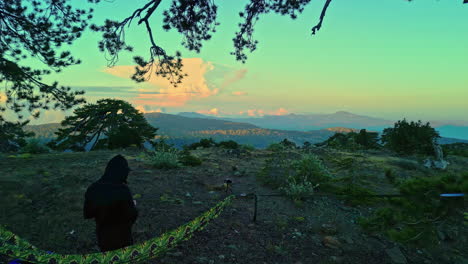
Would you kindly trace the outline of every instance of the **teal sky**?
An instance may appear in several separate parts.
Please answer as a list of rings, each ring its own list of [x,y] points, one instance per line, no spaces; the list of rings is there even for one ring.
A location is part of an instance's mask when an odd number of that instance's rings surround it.
[[[416,0],[409,2],[402,0],[334,0],[329,7],[322,29],[312,37],[309,30],[317,22],[324,1],[312,1],[298,19],[292,21],[289,17],[272,14],[262,16],[256,26],[254,36],[259,42],[257,50],[248,56],[247,62],[242,64],[229,54],[233,49],[232,39],[240,21],[238,14],[248,1],[219,0],[218,20],[221,24],[212,39],[205,43],[200,54],[188,51],[180,45],[182,37],[174,31],[164,32],[161,28],[162,19],[160,15],[170,1],[165,0],[151,20],[157,42],[168,51],[180,50],[186,59],[186,72],[191,76],[181,87],[174,89],[165,82],[154,78],[148,83],[137,84],[126,78],[131,72],[133,55],[147,56],[149,47],[148,37],[143,27],[132,24],[126,35],[127,42],[135,48],[134,53],[122,53],[116,67],[107,70],[104,55],[97,50],[99,35],[88,31],[70,48],[74,55],[84,62],[80,65],[69,67],[61,73],[47,77],[48,81],[57,80],[66,85],[85,90],[88,101],[93,102],[100,98],[124,98],[143,111],[162,111],[171,113],[187,111],[221,115],[252,115],[298,113],[327,113],[341,110],[388,119],[459,120],[468,121],[468,77],[466,66],[468,59],[468,4],[463,5],[461,0]],[[128,1],[116,0],[111,2],[104,1],[96,7],[95,22],[100,23],[104,18],[123,19],[135,9],[145,4],[143,0]],[[58,121],[63,118],[63,114],[50,111],[35,123]]]

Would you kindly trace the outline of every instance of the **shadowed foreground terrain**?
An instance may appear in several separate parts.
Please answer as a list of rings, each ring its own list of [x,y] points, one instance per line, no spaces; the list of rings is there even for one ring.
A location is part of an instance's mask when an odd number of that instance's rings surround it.
[[[0,224],[44,250],[67,254],[80,254],[98,252],[94,231],[94,221],[84,220],[82,214],[84,194],[87,187],[101,176],[108,161],[116,154],[123,154],[129,161],[129,165],[134,171],[130,173],[128,180],[132,194],[142,196],[136,200],[140,215],[132,230],[136,244],[175,228],[191,220],[212,206],[226,195],[219,187],[227,177],[233,181],[233,193],[250,193],[265,194],[278,192],[258,183],[256,176],[268,159],[278,154],[267,150],[255,150],[238,155],[221,148],[211,148],[191,151],[203,160],[202,166],[163,170],[155,169],[143,162],[139,151],[132,150],[9,156],[0,158]],[[287,197],[275,197],[259,197],[257,222],[253,224],[253,200],[248,198],[236,200],[202,231],[195,234],[193,238],[167,253],[162,259],[155,259],[148,263],[365,263],[467,263],[468,234],[466,226],[456,226],[439,235],[451,238],[429,249],[405,246],[392,242],[382,235],[366,233],[357,223],[358,217],[370,215],[378,206],[351,205],[333,196],[317,196],[307,200],[300,207]],[[418,175],[430,177],[436,173],[414,163],[410,158],[404,159],[380,151],[348,152],[326,149],[313,149],[314,154],[318,155],[336,178],[354,175],[368,188],[378,193],[395,193],[396,189],[385,176],[385,170],[392,169],[397,178],[405,179]],[[448,156],[449,172],[462,172],[468,168],[468,157]],[[292,150],[286,154],[292,158],[299,155],[297,150]]]

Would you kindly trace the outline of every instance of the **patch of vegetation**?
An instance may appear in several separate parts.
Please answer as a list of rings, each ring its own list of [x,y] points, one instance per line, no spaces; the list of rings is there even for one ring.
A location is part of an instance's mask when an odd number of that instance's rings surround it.
[[[307,154],[298,160],[289,160],[283,155],[279,155],[266,161],[266,164],[258,174],[257,179],[263,183],[281,191],[296,201],[302,200],[313,193],[315,188],[321,184],[329,181],[330,179],[329,173],[317,156],[311,154]]]
[[[192,155],[189,150],[185,150],[181,152],[179,159],[180,163],[185,166],[198,166],[202,164],[202,160],[196,156]]]
[[[239,149],[240,145],[236,142],[232,140],[228,140],[230,141],[222,141],[217,144],[217,146],[222,147],[220,148],[231,149]]]
[[[434,155],[433,143],[440,137],[438,132],[430,126],[430,123],[423,124],[420,120],[417,122],[412,121],[408,122],[404,119],[395,123],[393,128],[388,128],[384,129],[381,139],[384,146],[398,153],[408,155],[415,154]]]
[[[293,149],[297,148],[296,144],[293,142],[285,138],[285,139],[282,140],[279,144],[283,145],[286,149]]]
[[[277,152],[279,152],[285,150],[285,147],[281,144],[277,143],[273,143],[269,145],[266,149],[270,151]]]
[[[26,145],[26,138],[34,136],[34,133],[30,132],[26,132],[23,130],[24,126],[28,124],[30,121],[18,122],[15,123],[6,121],[0,115],[0,152],[15,152]]]
[[[203,148],[208,148],[217,146],[217,143],[211,138],[208,139],[204,138],[198,142],[191,144],[185,147],[187,149],[191,150],[195,150],[200,147]]]
[[[438,196],[442,193],[468,193],[468,173],[463,174],[444,174],[429,178],[416,178],[405,181],[399,185],[400,193],[404,196],[396,198],[391,198],[384,207],[379,209],[371,216],[367,218],[361,218],[359,222],[363,227],[370,232],[381,232],[387,235],[391,239],[398,242],[414,244],[420,246],[424,246],[437,245],[439,241],[437,234],[437,226],[439,222],[449,219],[460,222],[460,225],[456,225],[451,228],[461,228],[463,215],[464,203],[463,197],[459,198],[445,198]]]
[[[450,144],[442,145],[443,153],[445,157],[449,156],[450,155],[457,156],[468,157],[468,143],[452,143],[454,144]]]
[[[336,187],[333,192],[336,194],[341,195],[345,202],[349,204],[354,206],[359,205],[369,205],[374,204],[378,201],[378,197],[375,197],[376,193],[364,187],[362,187],[356,184],[347,184],[344,186]]]
[[[50,148],[49,148],[40,142],[41,141],[35,138],[31,138],[29,139],[28,139],[26,144],[25,146],[21,148],[20,152],[23,153],[37,154],[48,153],[50,152]]]
[[[396,177],[395,173],[392,169],[388,168],[385,171],[385,176],[390,183],[395,184],[396,182]]]
[[[255,150],[256,149],[255,146],[254,146],[250,144],[242,144],[241,146],[240,144],[240,149],[250,152]]]
[[[172,148],[162,151],[154,151],[149,154],[146,155],[146,159],[148,163],[156,168],[161,169],[165,169],[178,168],[182,165],[179,161],[179,154],[177,150]]]
[[[416,161],[405,160],[401,159],[400,160],[392,161],[391,163],[396,166],[397,166],[406,170],[417,170],[421,169],[420,163],[419,165]]]
[[[361,129],[359,133],[354,132],[344,133],[336,133],[325,141],[321,143],[315,145],[322,146],[326,146],[337,149],[341,149],[352,150],[352,151],[362,149],[375,149],[381,147],[378,143],[378,133],[374,132],[367,132],[366,129]]]

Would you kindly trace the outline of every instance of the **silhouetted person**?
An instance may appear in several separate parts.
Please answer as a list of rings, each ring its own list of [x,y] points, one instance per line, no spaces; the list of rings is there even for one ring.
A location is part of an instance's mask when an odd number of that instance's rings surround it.
[[[138,216],[138,212],[135,206],[136,202],[134,201],[130,190],[127,184],[127,177],[130,171],[127,161],[123,156],[117,155],[111,159],[108,163],[103,176],[97,181],[90,185],[85,193],[84,216],[85,219],[95,218],[96,224],[96,233],[99,247],[102,252],[109,251],[132,245],[133,241],[131,229]]]

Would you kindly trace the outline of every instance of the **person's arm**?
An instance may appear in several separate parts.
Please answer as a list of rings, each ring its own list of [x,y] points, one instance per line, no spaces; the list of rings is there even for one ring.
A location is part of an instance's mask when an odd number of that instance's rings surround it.
[[[138,211],[136,207],[132,196],[130,190],[126,185],[125,188],[125,195],[127,198],[122,204],[122,210],[121,212],[123,220],[130,224],[134,224],[138,216]]]
[[[85,195],[85,200],[84,204],[83,213],[84,219],[90,219],[95,217],[96,215],[96,209],[95,207],[91,202],[88,197],[88,190]]]

